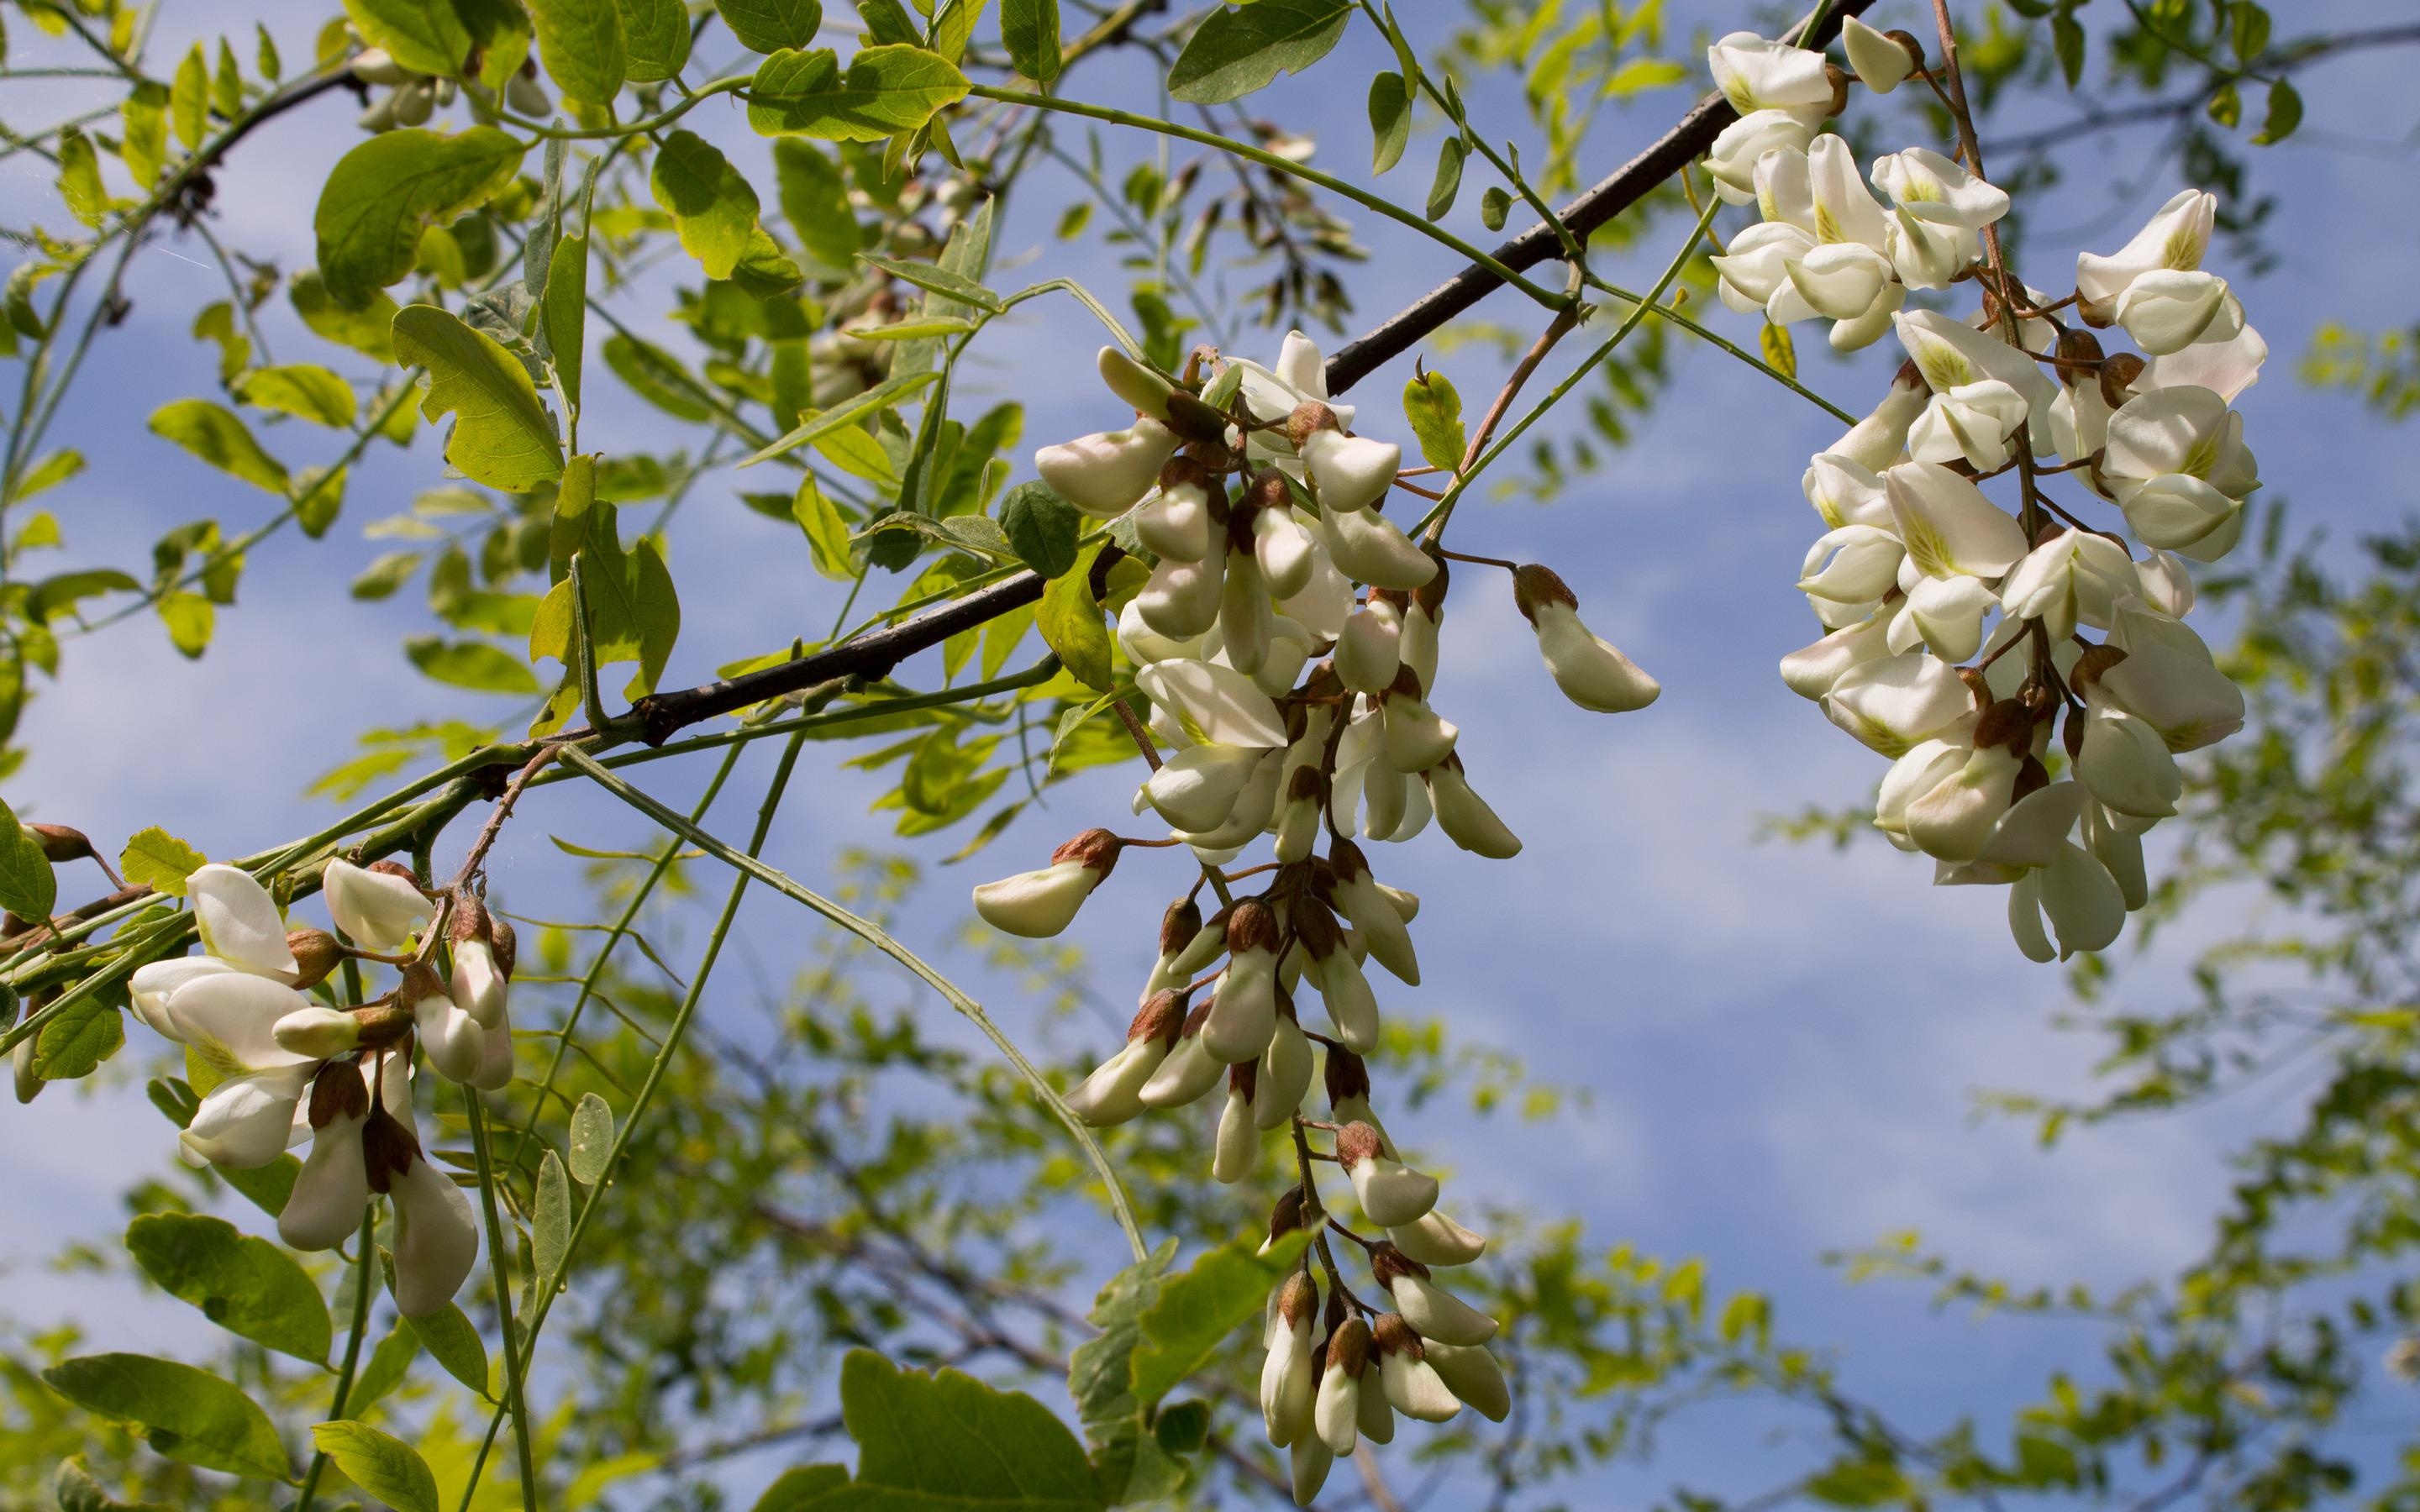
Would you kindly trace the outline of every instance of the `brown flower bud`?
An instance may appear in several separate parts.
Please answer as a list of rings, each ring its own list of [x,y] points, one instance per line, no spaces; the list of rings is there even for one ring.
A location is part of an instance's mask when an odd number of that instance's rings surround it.
[[[2062,731],[2063,743],[2071,762],[2080,759],[2086,733],[2086,720],[2082,711],[2071,709],[2066,717]]]
[[[369,1109],[369,1095],[357,1064],[349,1060],[332,1060],[323,1065],[313,1080],[309,1094],[308,1118],[312,1129],[323,1129],[342,1118],[363,1118]]]
[[[1916,69],[1922,70],[1926,68],[1925,54],[1920,40],[1905,29],[1893,29],[1883,34],[1889,39],[1897,43],[1909,54]]]
[[[1275,913],[1261,899],[1248,898],[1237,902],[1230,914],[1226,928],[1226,943],[1231,955],[1255,949],[1274,951],[1280,941],[1280,931]]]
[[[1192,897],[1180,897],[1171,903],[1164,913],[1159,933],[1159,954],[1163,957],[1176,955],[1199,933],[1202,926],[1201,908]]]
[[[1827,61],[1825,65],[1826,77],[1832,90],[1832,96],[1827,114],[1833,116],[1840,115],[1846,108],[1849,84],[1852,76],[1848,71]]]
[[[1377,1158],[1382,1149],[1380,1137],[1376,1130],[1368,1123],[1356,1120],[1344,1125],[1338,1131],[1335,1140],[1335,1153],[1340,1166],[1348,1171],[1364,1162]]]
[[[1168,396],[1167,411],[1170,427],[1182,437],[1199,442],[1223,442],[1229,421],[1225,415],[1195,395],[1181,390],[1174,390]]]
[[[1342,928],[1325,906],[1306,901],[1294,911],[1293,918],[1297,943],[1313,961],[1324,961],[1341,948],[1342,943]]]
[[[1206,489],[1216,481],[1210,470],[1187,449],[1172,456],[1162,467],[1157,478],[1158,486],[1164,491],[1185,486],[1197,486]]]
[[[1306,1227],[1306,1194],[1298,1184],[1280,1196],[1273,1207],[1268,1227],[1268,1239],[1273,1242],[1287,1234],[1300,1230]]]
[[[447,933],[450,942],[458,946],[472,940],[486,940],[489,934],[489,915],[484,904],[475,894],[466,889],[455,891],[449,915]]]
[[[1372,1247],[1369,1253],[1369,1261],[1373,1275],[1381,1287],[1390,1288],[1394,1281],[1407,1275],[1425,1279],[1431,1274],[1428,1267],[1406,1257],[1390,1242],[1383,1242]]]
[[[415,960],[404,968],[397,993],[399,1003],[406,1011],[414,1011],[419,1004],[432,997],[446,997],[447,989],[433,967],[426,962]]]
[[[1288,439],[1298,450],[1312,433],[1322,430],[1342,430],[1341,426],[1332,409],[1324,402],[1307,399],[1289,415],[1284,424],[1284,432]]]
[[[2132,397],[2131,391],[2147,367],[2144,358],[2132,353],[2120,353],[2106,359],[2100,369],[2099,379],[2102,400],[2113,409],[2120,408]]]
[[[1542,564],[1530,563],[1518,566],[1512,574],[1516,609],[1534,625],[1540,610],[1552,602],[1576,608],[1576,596],[1559,575]]]
[[[362,1134],[368,1184],[373,1192],[383,1194],[390,1192],[393,1179],[407,1174],[413,1161],[423,1158],[419,1145],[411,1131],[382,1106],[373,1106]]]
[[[1329,1369],[1342,1369],[1349,1376],[1357,1380],[1362,1376],[1370,1362],[1372,1344],[1371,1329],[1358,1317],[1345,1319],[1330,1336],[1326,1352],[1326,1365]]]
[[[288,932],[287,943],[298,964],[299,976],[290,985],[304,992],[324,980],[341,963],[345,956],[344,949],[332,933],[316,928],[302,927]]]
[[[1292,495],[1285,474],[1271,466],[1254,472],[1246,483],[1240,505],[1249,511],[1265,510],[1281,510],[1291,506]]]
[[[386,859],[371,863],[365,867],[365,871],[400,877],[411,883],[425,894],[429,890],[421,884],[415,872],[406,864],[391,859]]]
[[[1423,1344],[1419,1335],[1401,1314],[1390,1312],[1378,1317],[1372,1325],[1373,1345],[1381,1355],[1404,1354],[1415,1361],[1422,1360],[1424,1353]]]
[[[55,862],[96,857],[97,854],[88,838],[82,832],[69,826],[52,824],[36,823],[23,825],[23,828],[35,836],[46,859]]]
[[[1423,690],[1418,673],[1407,664],[1399,665],[1394,680],[1382,697],[1403,696],[1414,699],[1422,697]]]
[[[501,915],[490,914],[490,950],[500,974],[508,981],[514,977],[518,959],[518,935],[514,926]]]
[[[1365,1062],[1360,1056],[1340,1044],[1329,1046],[1325,1059],[1324,1079],[1331,1106],[1347,1099],[1367,1098],[1372,1088]]]
[[[1206,1023],[1216,999],[1206,999],[1189,1010],[1183,1022],[1179,1038],[1198,1038]]]
[[[1172,1046],[1178,1038],[1186,1018],[1186,1011],[1176,993],[1171,990],[1156,994],[1146,1000],[1131,1022],[1127,1037],[1129,1042],[1158,1039]]]
[[[1411,598],[1433,621],[1439,618],[1450,584],[1450,564],[1433,546],[1422,549],[1436,563],[1436,570],[1427,582],[1411,592]]]
[[[1353,841],[1342,835],[1332,837],[1327,861],[1335,885],[1348,886],[1357,879],[1372,871],[1364,852]]]
[[[1278,1305],[1280,1314],[1290,1323],[1296,1323],[1314,1315],[1320,1304],[1320,1288],[1307,1272],[1295,1271],[1280,1289]],[[1299,1199],[1301,1192],[1297,1189],[1292,1196]]]
[[[1257,1090],[1257,1072],[1259,1062],[1256,1058],[1231,1064],[1229,1068],[1228,1083],[1231,1092],[1240,1092],[1248,1103],[1255,1099]]]
[[[2024,758],[2011,790],[2011,803],[2017,802],[2049,785],[2050,776],[2046,765],[2037,757],[2028,752]]]
[[[2099,369],[2104,361],[2104,352],[2101,344],[2088,331],[2070,328],[2060,332],[2054,350],[2059,359],[2058,375],[2061,382],[2071,389],[2086,380],[2097,381]]]
[[[1105,828],[1095,827],[1082,831],[1061,845],[1052,853],[1051,859],[1054,864],[1071,860],[1077,861],[1097,872],[1105,879],[1112,872],[1123,843],[1112,832]]]
[[[365,1050],[381,1049],[398,1042],[414,1026],[415,1019],[410,1011],[390,1001],[366,1005],[352,1011],[359,1027],[360,1047]]]

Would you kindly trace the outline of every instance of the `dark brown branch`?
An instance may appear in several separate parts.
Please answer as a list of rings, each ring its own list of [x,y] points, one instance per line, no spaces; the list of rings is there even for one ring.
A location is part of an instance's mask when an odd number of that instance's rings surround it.
[[[1708,149],[1721,131],[1738,119],[1737,112],[1719,94],[1705,97],[1662,137],[1565,207],[1559,218],[1582,242]],[[1502,286],[1501,278],[1473,265],[1365,335],[1339,349],[1326,364],[1329,392],[1341,393]],[[1493,249],[1494,258],[1519,272],[1560,255],[1562,241],[1553,226],[1542,222]],[[1820,48],[1837,35],[1841,18],[1867,10],[1873,0],[1843,0],[1828,8],[1809,44]]]

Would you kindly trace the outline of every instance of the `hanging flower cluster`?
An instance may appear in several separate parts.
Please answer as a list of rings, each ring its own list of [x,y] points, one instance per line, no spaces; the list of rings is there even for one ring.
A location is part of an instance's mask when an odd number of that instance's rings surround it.
[[[2199,268],[2214,227],[2214,195],[2181,192],[2116,255],[2080,255],[2074,292],[2056,300],[2015,281],[1993,239],[2009,198],[1958,160],[1918,147],[1875,160],[1869,185],[1841,137],[1811,133],[1845,86],[1820,54],[1737,33],[1710,50],[1715,76],[1742,115],[1708,160],[1722,193],[1764,217],[1715,259],[1725,302],[1779,324],[1827,317],[1835,347],[1854,350],[1894,330],[1908,357],[1881,405],[1808,464],[1802,487],[1828,528],[1808,550],[1798,585],[1828,634],[1782,660],[1782,677],[1852,735],[1895,763],[1883,781],[1874,822],[1898,847],[1934,857],[1936,883],[2008,885],[2010,931],[2027,957],[2045,962],[2110,946],[2148,896],[2141,835],[2177,810],[2183,787],[2175,756],[2224,739],[2243,723],[2244,701],[2184,618],[2195,599],[2186,562],[2215,562],[2237,543],[2257,472],[2231,401],[2255,380],[2268,351],[2223,278]],[[1922,49],[1904,33],[1882,34],[1850,19],[1843,37],[1859,79],[1884,91],[1923,69]],[[1971,319],[1903,307],[1909,293],[1972,284],[1981,300]],[[2116,518],[2071,511],[2050,479],[2117,506]],[[1978,485],[2013,472],[2021,495],[2011,515]],[[2102,345],[2121,331],[2140,355]]]
[[[187,1161],[235,1169],[262,1167],[306,1139],[312,1146],[277,1223],[282,1239],[299,1250],[332,1250],[360,1232],[373,1194],[388,1196],[394,1211],[395,1296],[401,1314],[418,1317],[445,1308],[472,1270],[479,1242],[467,1196],[423,1151],[411,1103],[411,1063],[415,1040],[441,1076],[487,1090],[510,1082],[514,1058],[505,996],[516,956],[513,928],[467,889],[444,895],[444,938],[451,943],[451,984],[441,980],[434,962],[439,903],[397,862],[363,868],[334,859],[321,877],[331,918],[351,944],[315,927],[289,928],[271,894],[248,872],[217,863],[194,872],[187,887],[204,954],[147,963],[129,981],[133,1013],[162,1036],[182,1045],[204,1095],[179,1139]],[[338,1008],[327,980],[346,959],[391,964],[400,970],[395,990],[357,1008]]]
[[[1295,1491],[1306,1504],[1360,1436],[1388,1442],[1395,1414],[1441,1422],[1466,1404],[1500,1420],[1510,1398],[1486,1345],[1497,1325],[1434,1281],[1433,1271],[1476,1261],[1487,1242],[1438,1209],[1438,1181],[1404,1163],[1372,1107],[1367,1057],[1380,1047],[1382,1015],[1369,965],[1410,987],[1420,978],[1410,929],[1419,899],[1377,880],[1361,842],[1409,841],[1434,822],[1462,850],[1509,859],[1522,843],[1471,785],[1457,749],[1458,728],[1431,705],[1449,577],[1443,550],[1415,543],[1382,509],[1402,470],[1398,446],[1354,432],[1355,409],[1328,398],[1319,350],[1295,332],[1272,366],[1199,353],[1180,383],[1106,347],[1099,363],[1109,389],[1137,410],[1131,426],[1041,449],[1034,460],[1046,483],[1091,517],[1131,519],[1134,536],[1157,563],[1119,617],[1117,635],[1149,710],[1155,767],[1133,802],[1171,826],[1169,839],[1137,841],[1091,828],[1060,846],[1048,867],[975,888],[977,912],[1005,933],[1044,937],[1063,930],[1129,846],[1189,846],[1201,876],[1169,909],[1126,1043],[1068,1095],[1070,1108],[1098,1127],[1215,1099],[1212,1176],[1232,1184],[1254,1175],[1271,1133],[1288,1135],[1290,1184],[1275,1206],[1270,1241],[1305,1229],[1317,1241],[1269,1304],[1262,1400],[1270,1441],[1292,1451]],[[1514,594],[1554,682],[1580,707],[1609,713],[1640,709],[1657,697],[1658,684],[1578,619],[1575,594],[1545,566],[1514,567]],[[1330,1214],[1313,1178],[1313,1160],[1334,1161],[1350,1183],[1358,1227]],[[1347,1287],[1329,1236],[1360,1249],[1380,1306]],[[1274,859],[1238,870],[1233,864],[1266,835]],[[1325,1027],[1304,1025],[1305,988],[1320,1001]],[[1325,1090],[1326,1119],[1304,1111],[1315,1082]],[[1198,895],[1207,884],[1220,905],[1205,918]],[[1256,895],[1231,886],[1254,875],[1269,879]]]

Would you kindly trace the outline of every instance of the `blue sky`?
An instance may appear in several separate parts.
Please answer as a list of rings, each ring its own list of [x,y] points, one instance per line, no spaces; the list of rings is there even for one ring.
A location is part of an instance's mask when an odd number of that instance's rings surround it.
[[[1430,837],[1374,857],[1382,877],[1420,891],[1424,987],[1403,1005],[1593,1094],[1565,1128],[1484,1127],[1444,1108],[1391,1121],[1466,1190],[1584,1219],[1591,1242],[1704,1256],[1718,1287],[1769,1289],[1791,1338],[1854,1342],[1849,1383],[1928,1427],[1970,1409],[1989,1422],[2091,1347],[2066,1327],[1936,1317],[1910,1288],[1848,1288],[1815,1257],[1899,1228],[2017,1281],[2117,1283],[2164,1272],[2195,1252],[2225,1186],[2224,1149],[2292,1119],[2304,1086],[2289,1076],[2201,1114],[2076,1135],[2046,1154],[2025,1126],[1973,1119],[1978,1088],[2080,1089],[2098,1043],[2052,1030],[2062,980],[2013,951],[1994,889],[1931,889],[1926,864],[1870,844],[1843,853],[1757,841],[1759,816],[1862,798],[1882,766],[1779,684],[1773,663],[1817,632],[1791,583],[1819,523],[1798,494],[1798,471],[1838,424],[1714,351],[1687,350],[1633,446],[1545,508],[1515,501],[1466,508],[1453,527],[1460,548],[1555,565],[1592,623],[1664,680],[1652,711],[1611,719],[1574,711],[1546,682],[1500,573],[1458,574],[1435,702],[1459,724],[1471,778],[1528,844],[1512,863],[1478,861]],[[385,544],[359,532],[439,479],[428,437],[355,472],[341,522],[321,543],[285,533],[255,554],[242,597],[200,663],[179,659],[148,620],[69,643],[66,680],[32,706],[9,801],[106,841],[161,822],[216,856],[247,852],[316,825],[329,810],[298,795],[362,727],[495,710],[420,678],[396,644],[424,623],[412,601],[358,606],[345,585]],[[2308,76],[2304,132],[2255,164],[2280,264],[2238,286],[2276,355],[2242,407],[2271,492],[2345,542],[2420,505],[2409,439],[2290,371],[2318,323],[2405,324],[2420,200],[2410,167],[2409,50],[2342,58]],[[191,311],[223,292],[202,248],[169,242],[141,258],[131,320],[102,339],[56,440],[82,448],[92,468],[52,497],[73,564],[134,563],[165,527],[210,514],[240,529],[266,501],[138,429],[157,404],[213,389],[213,350],[186,338]],[[690,591],[667,687],[829,625],[837,601],[788,531],[737,506],[753,476],[711,476],[678,522],[673,563]],[[166,1152],[168,1132],[132,1087],[10,1110],[0,1210],[54,1216],[0,1235],[0,1260],[26,1266],[64,1237],[114,1232],[120,1184]],[[356,139],[340,97],[260,132],[221,179],[221,239],[298,268],[311,259],[307,205],[330,161]],[[990,340],[961,404],[1014,393],[1028,405],[1028,445],[1108,424],[1113,408],[1081,374],[1100,336],[1074,304],[1046,304]],[[2138,134],[2070,153],[2071,178],[2035,216],[2031,282],[2051,285],[2078,246],[2111,251],[2175,185]],[[611,846],[639,834],[620,809],[562,786],[535,796],[489,868],[514,910],[544,913],[577,879],[544,833]],[[826,767],[783,815],[768,854],[806,880],[827,874],[842,846],[891,842],[869,779]],[[939,872],[908,942],[940,955],[1021,1039],[1060,1049],[1109,1048],[1110,1035],[1078,1020],[1052,1024],[953,942],[966,868]],[[1176,863],[1135,856],[1076,927],[1107,991],[1140,974]],[[1362,72],[1342,54],[1254,103],[1318,138],[1323,166],[1363,177]],[[1123,816],[1132,774],[1120,768],[1070,785],[975,864],[985,876],[1037,862],[1067,831]],[[61,1279],[16,1277],[11,1311],[71,1313],[101,1346],[142,1345],[191,1320]],[[1116,290],[1119,270],[1048,237],[1075,185],[1039,172],[997,237],[1002,256]],[[1791,1449],[1712,1419],[1657,1470],[1744,1492],[1788,1474]],[[1368,216],[1357,218],[1374,256],[1354,289],[1366,324],[1453,270],[1442,248]],[[163,17],[154,57],[260,16],[298,65],[326,8],[188,2]],[[2126,990],[2147,1004],[2177,995],[2183,952],[2237,924],[2222,903],[2125,968]],[[1684,103],[1677,89],[1606,114],[1582,168],[1592,178],[1652,137]],[[671,431],[598,374],[590,429],[620,449],[672,441]],[[1852,411],[1867,409],[1899,358],[1894,347],[1848,363],[1809,361],[1808,382]],[[780,975],[796,915],[760,903],[742,913],[743,942]],[[264,313],[277,358],[364,368],[303,336],[279,301]],[[1079,95],[1148,105],[1132,69],[1109,63],[1074,76]],[[2406,8],[2384,1],[2293,8],[2332,29],[2402,19]],[[1408,359],[1361,385],[1365,429],[1388,427]],[[1481,346],[1442,360],[1475,409],[1498,372]],[[77,100],[76,85],[10,85],[12,124]],[[1737,3],[1668,6],[1676,36],[1742,23]],[[737,149],[749,140],[737,108],[706,107],[688,123]],[[706,773],[663,763],[643,776],[668,801],[691,794]],[[23,155],[0,162],[0,193],[48,193]],[[1475,91],[1481,116],[1515,134],[1518,104],[1496,86]],[[1670,228],[1614,275],[1643,285],[1668,254]],[[1419,144],[1382,187],[1416,198],[1428,159]],[[272,439],[297,463],[334,450],[295,424]],[[2092,176],[2104,162],[2134,182],[2123,208]],[[1475,178],[1450,224],[1481,241]],[[1916,24],[1916,6],[1885,0],[1878,23]],[[1398,7],[1438,32],[1456,8]],[[1526,321],[1516,300],[1498,298],[1481,315]],[[1718,310],[1707,317],[1742,341],[1754,328]],[[1151,147],[1110,139],[1113,162]]]

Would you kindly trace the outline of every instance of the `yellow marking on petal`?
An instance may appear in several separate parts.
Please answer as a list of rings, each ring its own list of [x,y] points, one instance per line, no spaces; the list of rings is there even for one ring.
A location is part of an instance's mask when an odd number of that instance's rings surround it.
[[[2162,266],[2173,270],[2195,270],[2200,267],[2204,247],[2190,225],[2180,225],[2168,239],[2161,253]]]

